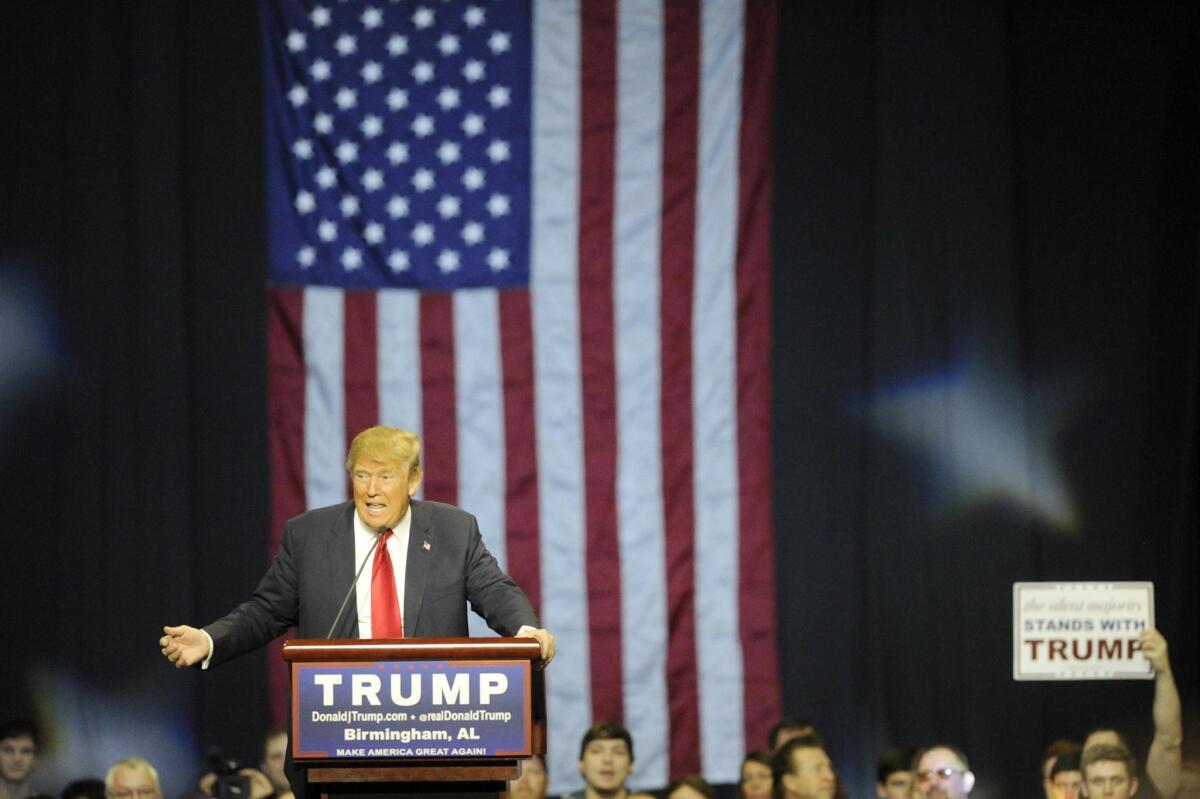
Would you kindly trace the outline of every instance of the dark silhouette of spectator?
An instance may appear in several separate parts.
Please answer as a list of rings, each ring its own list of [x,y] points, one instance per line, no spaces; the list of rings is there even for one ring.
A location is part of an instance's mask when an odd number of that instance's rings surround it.
[[[81,778],[72,781],[62,790],[60,799],[106,799],[106,791],[104,781],[98,778]]]

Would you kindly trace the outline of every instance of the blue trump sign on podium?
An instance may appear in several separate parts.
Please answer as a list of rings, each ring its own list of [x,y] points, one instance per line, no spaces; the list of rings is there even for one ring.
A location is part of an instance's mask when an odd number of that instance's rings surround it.
[[[530,708],[530,664],[526,661],[468,661],[414,660],[359,663],[292,663],[293,699],[292,715],[293,755],[296,760],[326,759],[524,757],[531,753]]]

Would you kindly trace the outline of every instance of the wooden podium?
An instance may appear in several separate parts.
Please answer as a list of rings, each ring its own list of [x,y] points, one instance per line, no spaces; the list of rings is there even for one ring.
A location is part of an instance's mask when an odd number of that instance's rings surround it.
[[[539,644],[530,638],[430,638],[422,639],[296,639],[286,642],[282,650],[291,677],[290,744],[298,778],[306,778],[308,799],[352,799],[365,796],[441,797],[462,796],[477,799],[506,799],[508,781],[519,777],[520,759],[546,751],[546,705]],[[369,710],[388,710],[388,700],[397,698],[380,688],[383,678],[402,681],[407,675],[410,700],[416,675],[416,696],[421,696],[420,675],[427,675],[429,684],[435,683],[435,675],[462,670],[469,672],[489,669],[527,676],[521,713],[525,713],[523,742],[486,755],[428,756],[429,752],[473,751],[450,746],[438,748],[413,744],[379,751],[424,753],[421,755],[355,756],[373,751],[369,747],[336,748],[323,743],[313,750],[309,743],[316,735],[302,726],[308,719],[323,715],[313,709],[315,695],[323,696],[327,706],[334,698],[348,706],[352,692],[343,677],[350,677],[362,708]],[[487,703],[482,689],[455,704],[453,713],[482,714],[473,704]],[[369,681],[376,693],[363,699],[362,682]],[[322,682],[321,688],[303,687],[297,681],[307,679]],[[356,712],[325,707],[331,716]],[[446,676],[442,677],[443,696],[450,696]],[[467,728],[474,736],[476,727],[459,728],[459,738]],[[462,676],[456,676],[454,687],[461,688]],[[409,719],[408,713],[392,713],[399,718]],[[341,730],[346,737],[361,733]],[[398,724],[417,723],[416,717]],[[315,677],[318,669],[330,671]]]

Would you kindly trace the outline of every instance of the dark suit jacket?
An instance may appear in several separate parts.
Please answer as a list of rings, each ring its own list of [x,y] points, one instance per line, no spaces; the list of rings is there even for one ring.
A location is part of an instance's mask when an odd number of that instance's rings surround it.
[[[354,562],[353,501],[302,513],[285,524],[276,558],[250,598],[221,619],[205,627],[214,643],[212,666],[257,648],[295,626],[299,638],[325,638],[354,579],[358,564]],[[541,626],[524,593],[500,568],[482,541],[475,516],[455,507],[435,502],[413,501],[405,580],[403,618],[405,637],[447,637],[468,635],[467,602],[501,635],[514,635],[523,625]],[[356,638],[358,625],[356,602],[352,596],[332,638]]]

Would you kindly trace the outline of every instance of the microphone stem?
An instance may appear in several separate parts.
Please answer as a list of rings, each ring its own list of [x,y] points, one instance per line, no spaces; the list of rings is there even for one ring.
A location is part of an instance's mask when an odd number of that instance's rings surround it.
[[[382,536],[377,532],[375,540],[371,547],[362,560],[348,591],[330,628],[326,636],[326,640],[332,638],[334,631],[337,627],[350,599],[351,595],[355,592],[359,578],[367,562],[378,546]]]

